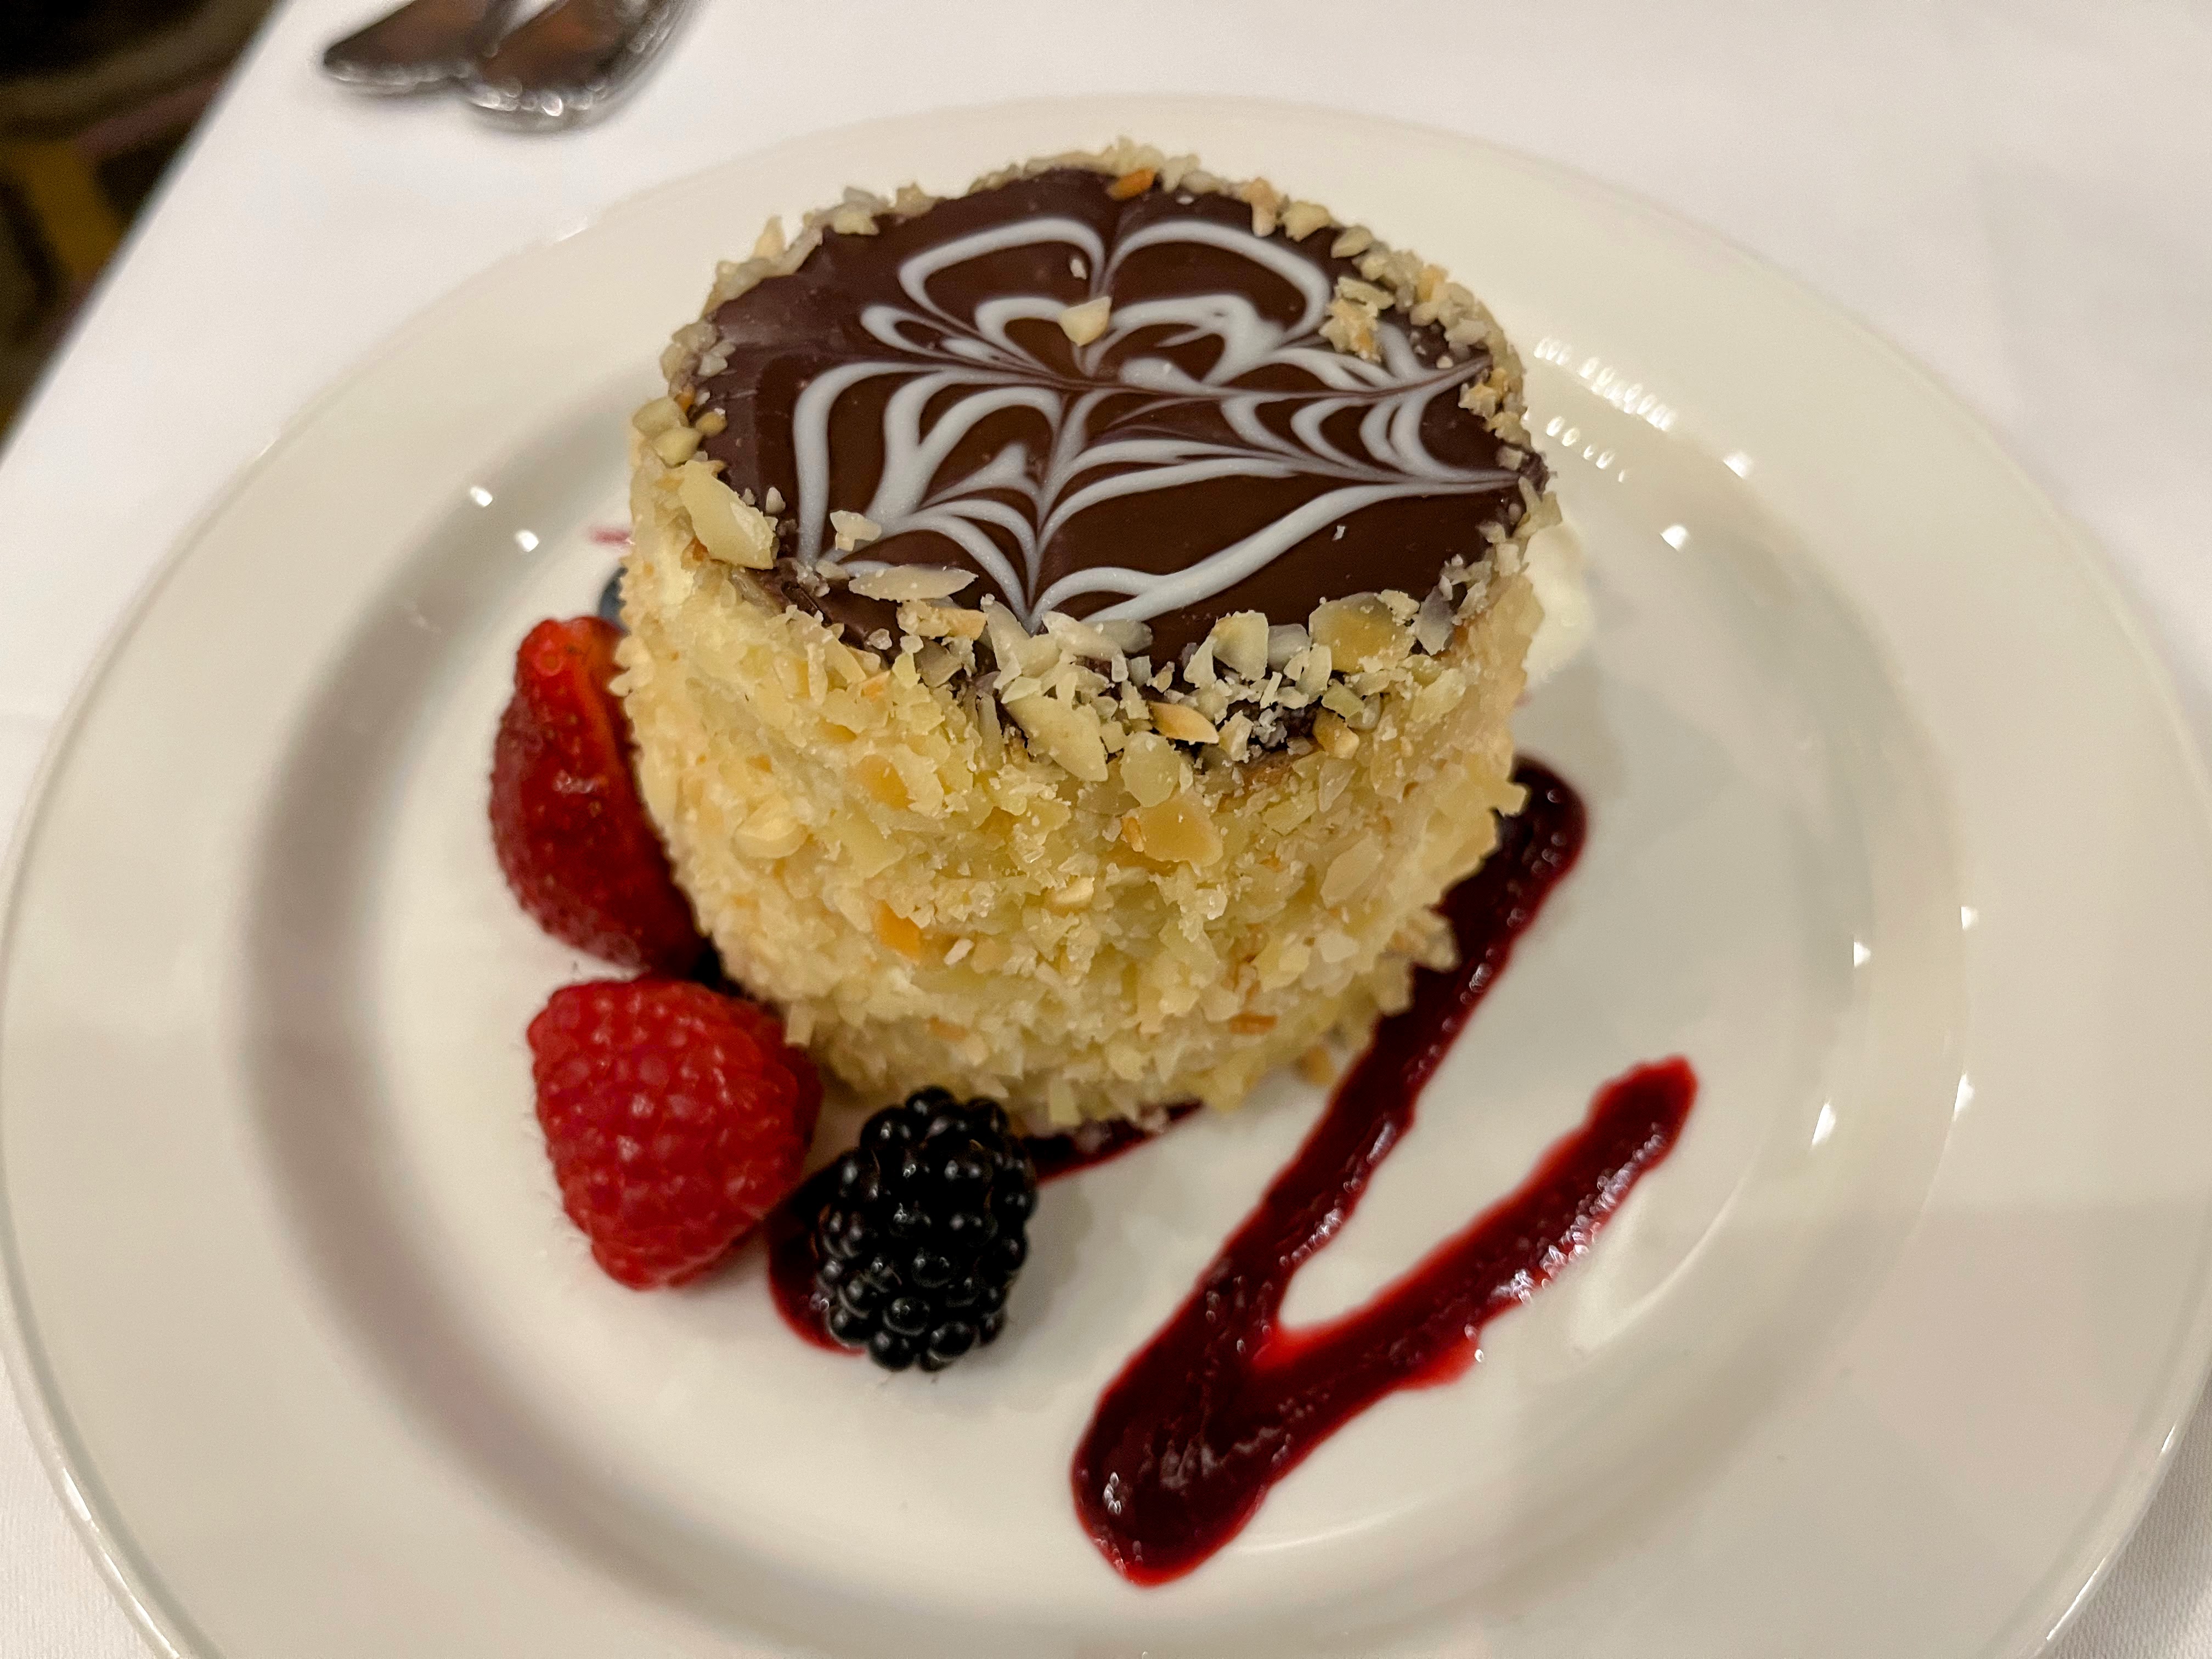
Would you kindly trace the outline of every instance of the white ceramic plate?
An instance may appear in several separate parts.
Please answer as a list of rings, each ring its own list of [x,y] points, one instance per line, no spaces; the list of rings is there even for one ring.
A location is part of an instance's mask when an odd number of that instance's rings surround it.
[[[2010,1655],[2034,1649],[2123,1539],[2205,1368],[2212,1174],[2212,851],[2203,785],[2161,678],[2086,550],[1955,404],[1864,331],[1740,254],[1589,184],[1464,140],[1310,109],[1173,100],[1042,103],[898,120],[816,137],[665,189],[486,276],[434,309],[329,396],[235,488],[171,565],[81,699],[16,854],[0,1016],[0,1152],[21,1389],[94,1544],[157,1640],[209,1659],[726,1655],[1476,1655],[1680,1659]],[[1113,1576],[1076,1525],[1066,1470],[1089,1408],[1310,1123],[1318,1097],[1296,1084],[1050,1192],[1007,1341],[935,1381],[882,1375],[800,1346],[775,1321],[754,1253],[702,1290],[641,1297],[600,1279],[559,1212],[531,1115],[522,1026],[550,987],[593,969],[539,936],[504,895],[482,822],[488,745],[515,639],[539,615],[587,608],[611,562],[590,529],[620,520],[623,415],[648,392],[657,344],[764,216],[911,177],[951,187],[990,165],[1127,131],[1283,182],[1442,260],[1490,299],[1531,361],[1531,403],[1595,564],[1596,647],[1526,708],[1521,734],[1590,799],[1590,849],[1461,1044],[1354,1225],[1297,1282],[1293,1318],[1350,1304],[1516,1180],[1605,1079],[1639,1060],[1685,1053],[1705,1080],[1687,1133],[1583,1263],[1490,1331],[1484,1363],[1458,1383],[1384,1401],[1285,1480],[1242,1538],[1188,1579],[1141,1591]]]

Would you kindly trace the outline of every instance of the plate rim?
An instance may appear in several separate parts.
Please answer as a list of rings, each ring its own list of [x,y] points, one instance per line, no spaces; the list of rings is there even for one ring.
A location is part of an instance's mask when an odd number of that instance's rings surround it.
[[[936,118],[1049,111],[1079,123],[1105,116],[1107,125],[1200,107],[1282,118],[1317,116],[1484,152],[1493,161],[1711,252],[1803,313],[1841,326],[1910,381],[2047,521],[2118,634],[2177,749],[2200,827],[2212,827],[2212,773],[2182,702],[2175,671],[2100,540],[2045,491],[1985,417],[1936,373],[1862,315],[1721,231],[1622,185],[1495,138],[1331,104],[1253,94],[1112,92],[961,101],[807,129],[641,185],[559,231],[534,237],[453,283],[359,350],[289,413],[252,459],[219,480],[125,603],[77,678],[40,753],[0,860],[0,1008],[7,1004],[22,900],[31,880],[30,848],[52,805],[55,781],[71,761],[90,708],[166,590],[218,521],[354,385],[471,296],[580,234],[598,231],[720,172],[796,146]],[[0,1353],[32,1443],[62,1508],[138,1636],[167,1659],[224,1659],[132,1539],[119,1507],[104,1492],[36,1341],[12,1210],[6,1201],[4,1137],[0,1139]],[[2162,1379],[2130,1442],[2155,1449],[2107,1486],[2104,1498],[2076,1529],[2077,1546],[2050,1565],[1991,1639],[2024,1656],[2048,1651],[2091,1600],[2142,1523],[2212,1376],[2212,1237],[2192,1274],[2193,1316],[2177,1327]]]

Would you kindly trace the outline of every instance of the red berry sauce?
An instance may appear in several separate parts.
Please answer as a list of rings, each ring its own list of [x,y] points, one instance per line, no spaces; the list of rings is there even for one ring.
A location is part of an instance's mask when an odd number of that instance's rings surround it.
[[[1474,1220],[1363,1306],[1314,1328],[1284,1329],[1276,1316],[1296,1271],[1343,1227],[1376,1170],[1412,1127],[1419,1096],[1583,845],[1586,815],[1573,789],[1547,768],[1524,761],[1516,774],[1530,797],[1521,814],[1500,821],[1500,846],[1443,904],[1458,944],[1458,968],[1417,973],[1410,1006],[1382,1022],[1297,1154],[1200,1278],[1190,1297],[1104,1393],[1071,1471],[1078,1516],[1111,1565],[1134,1583],[1156,1585],[1189,1572],[1240,1532],[1274,1484],[1343,1425],[1391,1391],[1448,1382],[1474,1364],[1486,1322],[1528,1297],[1585,1249],[1638,1179],[1672,1150],[1697,1095],[1695,1072],[1680,1057],[1636,1067],[1600,1090],[1583,1125],[1557,1143],[1518,1189]],[[827,1333],[810,1229],[833,1170],[815,1175],[767,1223],[771,1288],[782,1316],[808,1342],[848,1354]],[[1131,1126],[1117,1125],[1093,1141],[1058,1135],[1030,1141],[1041,1180],[1091,1168],[1149,1138]]]
[[[1583,1249],[1636,1181],[1673,1147],[1697,1092],[1693,1070],[1679,1057],[1634,1069],[1601,1090],[1583,1125],[1557,1144],[1525,1183],[1362,1307],[1314,1328],[1286,1331],[1275,1317],[1296,1271],[1344,1226],[1376,1170],[1411,1127],[1418,1097],[1582,845],[1585,814],[1572,789],[1544,769],[1525,762],[1516,775],[1530,792],[1528,807],[1501,824],[1501,846],[1443,904],[1459,944],[1459,968],[1418,975],[1411,1006],[1383,1022],[1297,1156],[1200,1277],[1189,1298],[1106,1391],[1073,1462],[1073,1485],[1079,1516],[1111,1565],[1134,1583],[1159,1583],[1190,1571],[1241,1531],[1275,1483],[1348,1420],[1391,1391],[1447,1381],[1474,1363],[1486,1322],[1525,1299]]]
[[[1158,1130],[1148,1130],[1126,1120],[1097,1121],[1073,1133],[1028,1137],[1025,1142],[1041,1183],[1081,1172],[1113,1160],[1138,1146],[1147,1144],[1199,1109],[1197,1102],[1182,1102],[1166,1109],[1165,1121]]]

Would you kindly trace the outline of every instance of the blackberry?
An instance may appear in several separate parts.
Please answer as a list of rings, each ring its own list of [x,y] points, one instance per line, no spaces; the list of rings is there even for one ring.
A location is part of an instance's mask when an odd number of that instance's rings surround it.
[[[999,1105],[983,1099],[962,1103],[942,1088],[929,1088],[870,1117],[854,1149],[842,1156],[814,1228],[817,1286],[827,1305],[826,1327],[840,1343],[866,1349],[876,1364],[890,1370],[941,1370],[971,1348],[994,1341],[1003,1327],[1007,1294],[1028,1254],[1026,1226],[1036,1203],[1036,1178],[1030,1158]]]

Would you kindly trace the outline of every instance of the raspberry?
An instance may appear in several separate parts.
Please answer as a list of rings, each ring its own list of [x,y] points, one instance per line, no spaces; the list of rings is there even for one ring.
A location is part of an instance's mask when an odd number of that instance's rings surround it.
[[[631,733],[622,705],[608,686],[618,670],[613,653],[621,632],[596,617],[542,622],[526,637],[516,656],[514,694],[502,717],[495,745],[489,810],[495,853],[510,887],[523,907],[554,938],[620,966],[672,974],[691,971],[707,951],[638,795],[630,769]]]
[[[590,1239],[594,1257],[612,1278],[635,1289],[682,1284],[702,1273],[797,1185],[821,1104],[820,1082],[808,1057],[785,1044],[780,1022],[756,1005],[684,981],[648,977],[570,985],[556,992],[528,1028],[538,1116],[567,1214]]]

